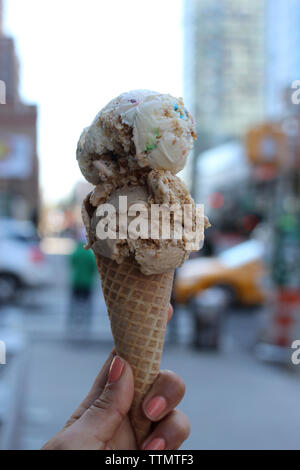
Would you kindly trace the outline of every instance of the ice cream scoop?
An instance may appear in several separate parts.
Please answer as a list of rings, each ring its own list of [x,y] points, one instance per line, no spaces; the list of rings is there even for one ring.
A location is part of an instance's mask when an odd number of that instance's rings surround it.
[[[138,168],[159,169],[168,170],[175,174],[182,170],[193,146],[193,142],[196,137],[192,115],[184,107],[182,98],[176,98],[168,94],[163,94],[147,90],[135,90],[120,95],[105,106],[97,115],[90,127],[84,129],[77,147],[77,157],[81,171],[87,180],[94,184],[98,184],[102,179],[106,170],[101,164],[104,155],[110,155],[113,160],[123,157],[127,157],[127,164],[131,169]]]
[[[128,212],[134,204],[142,204],[147,210],[150,206],[148,200],[149,195],[145,187],[141,186],[128,186],[115,190],[107,200],[106,204],[111,204],[116,211],[118,226],[116,226],[116,237],[101,239],[97,234],[102,226],[101,223],[105,217],[97,215],[97,210],[95,210],[91,219],[91,231],[92,249],[97,254],[102,255],[114,260],[119,264],[123,262],[126,257],[129,257],[130,253],[130,247],[128,243],[129,239],[119,239],[119,222],[120,216],[125,215],[125,219],[128,224],[133,220],[134,216],[128,216]],[[119,206],[120,197],[124,197],[125,195],[127,198],[125,210]]]
[[[111,188],[106,194],[105,203],[110,205],[114,208],[116,216],[116,233],[114,238],[108,236],[104,239],[100,239],[101,222],[107,218],[97,212],[96,195],[101,193],[103,201],[105,188],[101,184],[87,197],[84,207],[84,219],[88,234],[89,245],[97,255],[105,256],[120,264],[127,258],[132,256],[138,264],[142,273],[149,275],[162,273],[181,266],[188,257],[191,251],[199,250],[204,239],[204,218],[202,225],[197,227],[198,231],[195,235],[196,239],[193,247],[189,246],[189,241],[183,236],[177,240],[174,236],[174,229],[180,227],[183,231],[184,215],[184,206],[192,208],[192,217],[191,222],[192,226],[196,226],[196,211],[194,203],[187,189],[178,177],[167,171],[151,170],[142,186],[141,182],[134,184],[124,185],[117,189]],[[130,225],[134,220],[136,215],[133,210],[136,204],[140,204],[142,211],[138,211],[138,218],[144,218],[146,233],[140,233],[140,227],[138,227],[139,232],[137,237],[130,230]],[[170,223],[170,234],[166,239],[161,217],[157,217],[159,208],[166,210],[166,221]],[[120,220],[126,221],[126,238],[120,238]],[[120,198],[127,196],[125,210]],[[179,219],[175,219],[175,210],[178,210]],[[153,238],[154,232],[158,234],[158,238]],[[174,210],[170,212],[167,210],[173,206]],[[156,205],[155,210],[152,209],[152,205]]]

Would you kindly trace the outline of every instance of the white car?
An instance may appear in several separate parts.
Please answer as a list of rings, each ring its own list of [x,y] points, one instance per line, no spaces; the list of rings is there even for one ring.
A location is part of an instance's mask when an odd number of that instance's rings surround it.
[[[50,280],[50,272],[47,260],[40,248],[40,242],[35,227],[31,222],[23,221],[18,221],[11,219],[0,219],[0,303],[8,302],[14,299],[14,298],[23,287],[36,287],[47,284]]]

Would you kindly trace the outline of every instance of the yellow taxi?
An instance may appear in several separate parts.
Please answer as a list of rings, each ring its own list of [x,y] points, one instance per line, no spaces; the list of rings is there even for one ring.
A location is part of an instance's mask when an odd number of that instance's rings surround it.
[[[257,305],[264,302],[266,295],[263,286],[263,281],[265,277],[266,271],[263,260],[264,249],[262,242],[255,240],[249,240],[226,250],[216,257],[204,258],[199,258],[188,260],[182,267],[177,270],[174,286],[174,299],[176,303],[185,304],[198,294],[208,288],[220,286],[229,293],[231,299],[241,304],[248,305]]]

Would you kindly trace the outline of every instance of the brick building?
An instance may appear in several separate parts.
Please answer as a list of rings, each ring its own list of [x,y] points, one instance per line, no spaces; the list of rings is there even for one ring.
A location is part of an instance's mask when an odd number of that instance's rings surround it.
[[[0,104],[0,216],[4,216],[29,219],[37,221],[39,208],[38,162],[36,144],[37,137],[36,132],[37,110],[36,106],[27,106],[20,101],[18,89],[19,77],[19,66],[13,39],[5,36],[2,23],[3,13],[3,2],[0,0],[0,80],[4,82],[6,90],[5,104]]]

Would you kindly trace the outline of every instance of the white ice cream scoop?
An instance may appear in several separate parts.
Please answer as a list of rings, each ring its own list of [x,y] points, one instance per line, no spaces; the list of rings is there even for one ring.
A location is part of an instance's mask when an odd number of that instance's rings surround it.
[[[162,94],[147,90],[136,90],[122,94],[113,100],[99,112],[90,127],[86,128],[78,144],[77,157],[82,172],[86,179],[94,184],[100,182],[97,160],[101,161],[101,156],[105,154],[112,154],[115,158],[129,156],[128,163],[132,167],[147,167],[151,169],[168,170],[175,174],[182,170],[186,162],[187,157],[193,147],[193,142],[196,137],[192,115],[184,107],[183,101],[168,94]]]

